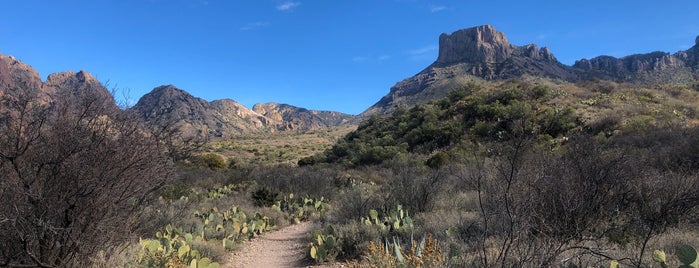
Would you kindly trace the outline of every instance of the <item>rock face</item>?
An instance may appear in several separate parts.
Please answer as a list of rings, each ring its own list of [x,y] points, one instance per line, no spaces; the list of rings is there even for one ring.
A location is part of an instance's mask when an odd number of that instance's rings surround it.
[[[495,63],[502,62],[509,58],[515,48],[508,41],[504,34],[495,30],[493,26],[487,25],[460,30],[455,32],[450,35],[444,33],[439,36],[439,55],[436,63],[445,65],[465,62],[482,63]]]
[[[221,100],[210,102],[196,97],[172,85],[158,87],[142,97],[132,109],[149,125],[154,126],[176,125],[186,135],[199,135],[211,137],[226,137],[247,132],[257,132],[265,129],[270,123],[268,119],[258,114],[253,112],[233,100]]]
[[[111,110],[118,109],[113,98],[107,89],[91,75],[85,71],[75,72],[62,72],[49,75],[45,82],[42,81],[37,71],[30,66],[22,62],[11,56],[5,56],[0,53],[0,96],[10,91],[16,94],[20,91],[36,96],[37,100],[41,102],[51,102],[57,98],[68,98],[85,97],[89,95],[92,101],[106,102],[104,107]]]
[[[4,91],[24,89],[32,91],[38,95],[42,95],[41,99],[47,99],[48,95],[43,90],[43,84],[38,72],[28,65],[11,56],[6,56],[0,53],[0,96],[6,92]]]
[[[673,54],[658,51],[644,54],[636,54],[618,58],[610,56],[600,56],[590,59],[583,59],[576,61],[573,67],[579,70],[582,78],[589,78],[612,79],[625,81],[648,82],[685,82],[699,77],[699,38],[698,36],[693,47],[685,51],[680,51]]]
[[[434,100],[444,97],[448,91],[477,79],[496,80],[514,78],[524,76],[544,77],[569,81],[594,78],[618,80],[644,83],[671,82],[690,83],[699,79],[699,36],[692,48],[672,54],[661,52],[631,55],[620,59],[609,56],[601,56],[591,59],[581,59],[572,66],[562,65],[546,47],[540,48],[534,44],[519,46],[511,45],[505,35],[488,25],[484,25],[457,31],[451,34],[441,34],[439,38],[439,54],[435,62],[414,76],[399,82],[391,88],[388,94],[360,115],[364,117],[374,114],[385,114],[400,106],[409,106]]]
[[[272,103],[265,103],[261,104],[254,104],[253,111],[279,123],[276,127],[280,130],[313,130],[324,129],[329,127],[338,126],[350,122],[354,116],[342,113],[330,111],[324,111],[310,110],[286,104]]]
[[[115,100],[109,91],[95,78],[90,74],[83,70],[76,72],[63,72],[50,74],[44,84],[44,91],[49,92],[58,98],[73,98],[84,97],[89,94],[92,99],[104,102],[113,110],[118,109]]]

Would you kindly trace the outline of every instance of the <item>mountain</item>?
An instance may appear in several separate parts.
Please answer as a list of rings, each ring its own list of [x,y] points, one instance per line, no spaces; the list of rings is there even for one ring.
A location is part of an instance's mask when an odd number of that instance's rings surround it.
[[[185,135],[192,135],[201,134],[212,137],[227,137],[234,134],[240,134],[246,132],[254,132],[262,130],[270,124],[270,120],[258,114],[251,111],[235,101],[227,99],[210,102],[193,96],[187,92],[171,85],[157,87],[147,94],[140,98],[136,105],[131,108],[150,126],[162,126],[176,124]]]
[[[186,135],[201,135],[213,138],[225,138],[240,134],[282,131],[300,131],[324,129],[354,121],[355,116],[331,111],[315,111],[284,104],[268,103],[255,105],[255,112],[230,99],[217,100],[209,102],[193,96],[187,92],[172,85],[158,86],[140,99],[131,109],[151,127],[177,126]],[[75,99],[75,105],[80,96],[82,100],[107,102],[105,107],[110,110],[119,109],[109,91],[96,79],[86,71],[72,72],[63,72],[50,74],[44,83],[35,69],[13,57],[0,54],[0,97],[10,90],[14,94],[25,93],[35,97],[41,102],[50,102],[56,98]],[[91,94],[89,98],[84,98],[87,94]]]
[[[78,97],[82,97],[89,96],[89,101],[94,101],[105,102],[105,108],[112,110],[118,109],[116,104],[109,91],[96,79],[91,75],[85,71],[73,72],[62,72],[49,75],[45,82],[42,81],[37,71],[32,67],[22,62],[11,56],[6,56],[0,53],[0,96],[8,92],[12,92],[12,94],[25,94],[36,99],[40,102],[51,102],[57,98],[66,98],[74,99]],[[73,105],[80,105],[80,103],[73,103]]]
[[[534,44],[519,46],[511,45],[505,35],[488,24],[457,31],[450,34],[441,34],[439,38],[439,54],[435,62],[414,76],[399,82],[391,88],[388,94],[360,115],[364,117],[374,114],[385,114],[402,106],[408,107],[413,105],[443,98],[449,91],[475,81],[490,80],[502,80],[526,76],[541,77],[572,82],[595,78],[644,83],[671,82],[691,83],[699,78],[699,43],[688,50],[672,54],[661,52],[632,55],[619,59],[608,56],[601,56],[589,60],[585,59],[577,61],[572,67],[559,62],[547,47],[539,48]]]
[[[355,117],[351,115],[332,111],[324,111],[310,110],[286,104],[272,103],[254,104],[252,111],[282,123],[277,128],[281,130],[314,130],[337,126],[350,122]]]
[[[157,87],[142,97],[132,109],[150,125],[163,126],[170,124],[176,124],[187,134],[201,134],[211,137],[230,137],[234,135],[249,133],[276,131],[302,131],[323,129],[344,124],[354,116],[337,112],[308,110],[290,105],[273,103],[257,104],[251,110],[230,99],[217,100],[210,102],[193,96],[183,90],[171,85]]]

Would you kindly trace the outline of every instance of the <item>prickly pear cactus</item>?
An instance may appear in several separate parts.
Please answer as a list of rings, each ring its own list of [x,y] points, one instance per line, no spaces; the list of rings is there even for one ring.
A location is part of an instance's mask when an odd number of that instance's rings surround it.
[[[697,252],[692,246],[688,245],[682,245],[677,247],[675,252],[678,259],[681,264],[679,267],[682,268],[695,268],[699,267],[699,263],[697,260]],[[660,250],[653,251],[653,255],[652,260],[657,263],[664,268],[669,268],[669,264],[667,262],[667,258],[666,253]]]

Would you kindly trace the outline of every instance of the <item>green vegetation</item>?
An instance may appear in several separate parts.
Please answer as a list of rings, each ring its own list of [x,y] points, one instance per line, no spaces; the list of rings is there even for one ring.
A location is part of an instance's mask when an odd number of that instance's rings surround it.
[[[385,161],[411,153],[418,154],[427,154],[467,142],[482,142],[487,141],[504,142],[523,135],[552,143],[572,129],[581,125],[573,107],[549,105],[551,90],[547,86],[510,83],[506,83],[492,88],[488,88],[474,84],[452,91],[446,99],[424,105],[418,105],[409,109],[399,109],[387,117],[372,117],[361,123],[357,130],[349,134],[330,149],[321,154],[299,160],[299,166],[323,162],[328,163],[341,163],[352,166],[380,164]],[[445,156],[442,154],[430,160],[432,166],[438,165]]]

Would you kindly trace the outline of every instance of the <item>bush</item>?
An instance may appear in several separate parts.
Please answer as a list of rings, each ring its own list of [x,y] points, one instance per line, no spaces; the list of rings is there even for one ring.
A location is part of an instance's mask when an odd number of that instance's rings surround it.
[[[265,207],[269,207],[275,204],[275,203],[278,199],[279,193],[270,191],[267,187],[262,187],[252,193],[252,198],[256,206]]]
[[[193,163],[200,166],[208,168],[212,170],[219,170],[224,169],[228,166],[225,159],[221,155],[213,153],[207,153],[202,155],[201,155],[194,158]]]
[[[127,241],[140,224],[136,218],[144,201],[164,183],[171,171],[168,160],[155,137],[146,133],[138,124],[138,120],[115,106],[112,98],[103,88],[61,89],[48,105],[45,100],[39,100],[32,89],[8,89],[0,98],[0,171],[3,175],[0,185],[0,240],[0,264],[11,266],[88,266],[91,258],[101,251],[111,254],[114,247]]]

